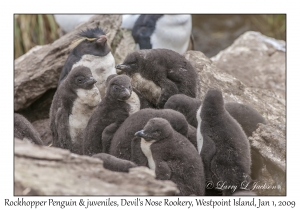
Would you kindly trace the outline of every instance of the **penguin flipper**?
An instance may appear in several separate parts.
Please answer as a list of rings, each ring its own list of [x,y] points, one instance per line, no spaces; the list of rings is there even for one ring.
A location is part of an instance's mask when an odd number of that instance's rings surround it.
[[[164,180],[170,180],[171,176],[171,170],[167,163],[164,161],[157,161],[158,163],[155,170],[157,179]]]
[[[200,155],[203,161],[205,169],[206,174],[205,175],[207,180],[211,181],[212,180],[211,163],[213,158],[216,153],[216,148],[215,144],[211,138],[207,135],[203,135],[203,146]]]
[[[104,129],[102,133],[102,152],[105,153],[109,153],[109,150],[112,138],[113,138],[113,136],[119,127],[120,125],[116,123],[113,123],[111,124]]]
[[[173,82],[167,78],[166,78],[160,82],[160,85],[162,89],[161,94],[158,100],[157,105],[158,108],[163,108],[164,106],[164,105],[171,96],[179,93],[179,91],[177,87],[174,82]]]
[[[53,139],[53,141],[56,141],[55,145],[59,146],[61,148],[72,150],[70,148],[72,144],[71,142],[71,138],[69,128],[69,121],[68,119],[69,117],[67,113],[63,108],[59,108],[56,115],[56,121],[57,139]]]
[[[136,164],[136,165],[141,166],[146,166],[148,165],[148,161],[146,156],[144,154],[141,149],[141,138],[139,137],[134,137],[131,142],[131,156],[130,160]]]

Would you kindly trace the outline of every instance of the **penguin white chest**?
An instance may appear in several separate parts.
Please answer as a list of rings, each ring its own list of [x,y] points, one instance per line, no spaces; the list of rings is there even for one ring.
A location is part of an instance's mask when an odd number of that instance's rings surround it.
[[[150,146],[156,141],[152,140],[154,141],[147,141],[143,138],[141,138],[141,149],[144,154],[147,158],[148,160],[148,164],[149,168],[155,171],[156,166],[154,161]]]
[[[130,115],[140,110],[140,102],[139,98],[135,92],[133,90],[131,96],[127,101],[126,99],[126,103],[130,105],[130,109],[129,114]]]
[[[115,63],[114,57],[113,56],[110,51],[106,56],[96,56],[87,54],[87,55],[82,56],[81,60],[74,64],[72,68],[74,68],[77,66],[85,66],[91,69],[92,74],[95,79],[97,80],[96,85],[98,88],[102,97],[102,99],[105,95],[105,82],[108,76],[112,74],[116,74]]]
[[[153,49],[158,48],[165,48],[173,50],[181,54],[185,53],[188,48],[191,33],[192,29],[192,25],[191,16],[189,15],[164,15],[163,17],[159,19],[156,23],[156,28],[151,38],[151,42],[152,46]]]
[[[74,100],[73,105],[71,113],[69,117],[69,125],[70,135],[73,143],[74,142],[82,141],[83,133],[92,114],[97,105],[100,103],[101,99],[100,94],[98,89],[95,85],[91,90],[78,89],[77,92],[77,97],[75,101]]]
[[[203,137],[201,131],[201,124],[202,120],[200,116],[202,106],[201,105],[197,112],[197,116],[196,114],[198,123],[197,130],[197,145],[198,153],[200,154],[202,149],[203,143]]]

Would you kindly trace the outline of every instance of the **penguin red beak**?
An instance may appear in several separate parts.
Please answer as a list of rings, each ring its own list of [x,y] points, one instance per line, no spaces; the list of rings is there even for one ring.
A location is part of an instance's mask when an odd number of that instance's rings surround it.
[[[106,41],[107,43],[107,39],[106,35],[101,35],[97,41],[95,42],[102,44],[100,45],[105,45]]]

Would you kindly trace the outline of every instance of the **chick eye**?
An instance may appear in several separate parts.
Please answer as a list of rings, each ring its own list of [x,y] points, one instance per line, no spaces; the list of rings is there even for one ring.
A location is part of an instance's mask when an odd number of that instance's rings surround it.
[[[116,85],[114,85],[114,90],[120,90],[120,87]]]

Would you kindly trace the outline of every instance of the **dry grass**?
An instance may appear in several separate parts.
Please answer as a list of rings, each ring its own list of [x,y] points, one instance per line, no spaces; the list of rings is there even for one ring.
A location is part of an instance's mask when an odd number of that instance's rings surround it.
[[[286,15],[284,14],[269,14],[267,15],[251,15],[250,17],[251,27],[253,27],[255,31],[256,30],[262,32],[264,35],[275,38],[275,39],[286,40]]]
[[[14,16],[14,57],[17,58],[25,53],[33,47],[37,45],[42,45],[47,44],[52,42],[58,38],[58,26],[55,21],[53,15],[45,14],[47,15],[37,14],[39,15],[19,14]]]

